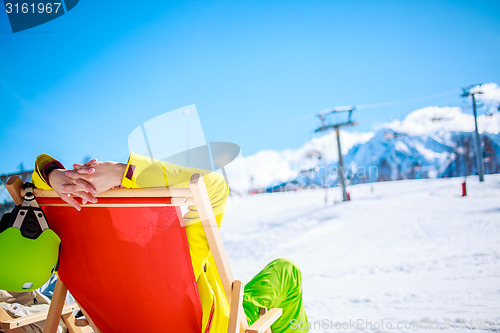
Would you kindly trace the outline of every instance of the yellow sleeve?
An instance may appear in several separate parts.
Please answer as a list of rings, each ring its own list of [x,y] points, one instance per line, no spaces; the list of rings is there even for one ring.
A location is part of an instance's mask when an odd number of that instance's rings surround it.
[[[32,183],[36,186],[34,187],[46,190],[50,190],[52,189],[45,178],[44,175],[43,171],[45,167],[48,163],[51,163],[57,160],[49,155],[45,154],[42,154],[38,156],[35,164],[35,168],[32,175]]]
[[[188,187],[189,185],[191,176],[196,173],[202,174],[214,214],[216,218],[219,229],[223,218],[226,202],[229,192],[228,186],[221,174],[207,170],[180,166],[172,163],[164,162],[132,153],[129,157],[126,170],[122,180],[122,186],[129,188],[141,188],[165,186],[178,187]],[[203,264],[208,258],[210,253],[207,239],[201,223],[200,218],[195,206],[189,206],[188,211],[184,216],[184,221],[186,225],[186,230],[195,276],[197,279],[203,268]]]

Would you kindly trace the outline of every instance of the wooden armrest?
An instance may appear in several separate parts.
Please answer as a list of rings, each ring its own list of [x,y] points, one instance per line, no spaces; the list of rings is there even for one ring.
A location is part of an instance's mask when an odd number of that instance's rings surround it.
[[[228,333],[234,333],[239,332],[240,323],[241,317],[240,308],[242,304],[243,296],[243,287],[242,282],[238,280],[234,280],[232,284],[232,294],[230,298],[231,303],[230,304],[230,313],[228,325]]]
[[[261,317],[253,324],[247,329],[246,328],[246,333],[262,333],[270,327],[282,314],[282,309],[280,308],[273,308]]]
[[[28,316],[24,316],[1,322],[0,327],[4,329],[12,329],[25,326],[34,323],[45,320],[48,314],[48,311],[44,311],[42,312],[36,313]],[[62,314],[72,313],[74,311],[78,310],[79,308],[77,304],[71,304],[63,307],[63,311]]]

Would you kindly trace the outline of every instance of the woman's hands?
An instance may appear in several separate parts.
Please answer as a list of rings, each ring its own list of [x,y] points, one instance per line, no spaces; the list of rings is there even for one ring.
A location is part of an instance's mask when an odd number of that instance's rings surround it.
[[[126,164],[109,161],[98,161],[94,159],[84,164],[73,164],[74,170],[56,169],[50,172],[48,180],[55,192],[66,202],[78,210],[81,211],[81,206],[71,195],[82,198],[82,203],[85,204],[88,202],[95,203],[98,201],[93,195],[104,192],[121,184],[122,178],[126,170]]]
[[[48,177],[48,180],[55,192],[66,202],[75,208],[80,211],[82,206],[72,197],[72,195],[77,196],[82,198],[83,205],[87,202],[97,203],[97,199],[92,195],[96,192],[96,188],[91,184],[82,178],[70,178],[65,175],[66,169],[56,169],[51,171]]]
[[[80,164],[73,164],[74,170],[67,170],[64,175],[76,182],[78,179],[83,180],[91,184],[95,189],[95,194],[101,193],[113,188],[121,185],[122,179],[126,169],[126,164],[109,161],[98,161],[94,159],[82,165]],[[63,188],[68,190],[72,189],[68,186],[64,185]]]

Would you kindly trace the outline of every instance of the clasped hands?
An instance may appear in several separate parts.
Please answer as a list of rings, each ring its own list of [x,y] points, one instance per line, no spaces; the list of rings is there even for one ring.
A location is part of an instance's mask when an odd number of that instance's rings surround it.
[[[126,164],[109,161],[98,161],[94,159],[84,164],[79,164],[75,163],[72,170],[64,169],[56,169],[51,172],[48,177],[48,181],[53,189],[63,200],[76,209],[80,211],[82,206],[75,200],[73,196],[82,198],[82,204],[91,203],[97,203],[98,199],[94,196],[115,187],[120,186],[123,175],[126,169]]]

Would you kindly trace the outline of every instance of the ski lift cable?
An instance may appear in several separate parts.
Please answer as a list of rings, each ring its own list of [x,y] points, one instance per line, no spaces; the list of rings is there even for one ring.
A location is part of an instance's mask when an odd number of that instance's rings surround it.
[[[453,90],[421,97],[403,100],[397,100],[388,102],[380,103],[369,104],[357,105],[356,108],[358,110],[375,109],[376,108],[396,106],[430,100],[437,98],[449,96],[450,95],[459,93],[462,89],[453,89]]]
[[[386,107],[396,106],[414,103],[418,102],[425,101],[448,96],[460,93],[463,90],[459,89],[455,89],[443,92],[429,95],[417,98],[413,98],[404,100],[397,100],[379,103],[355,105],[355,110],[365,110]],[[326,109],[321,111],[293,118],[289,119],[288,122],[295,122],[304,120],[315,117],[319,114],[324,114],[334,109]],[[342,107],[334,108],[335,109],[344,109],[348,108],[346,105]],[[349,109],[354,107],[349,105]]]
[[[387,102],[357,105],[355,107],[356,110],[363,110],[380,108],[384,107],[397,106],[401,105],[414,103],[422,101],[430,100],[442,97],[453,95],[461,92],[461,89],[455,89],[447,91],[422,97],[403,100],[396,100]],[[319,113],[317,112],[289,119],[285,122],[296,122],[301,121],[315,117],[319,114],[325,113],[329,110],[324,110]],[[352,106],[339,107],[338,109],[343,109],[352,108]]]
[[[379,108],[386,107],[404,105],[422,101],[431,100],[436,98],[445,97],[451,95],[460,93],[463,89],[455,89],[443,92],[436,94],[429,95],[417,98],[408,99],[404,100],[397,100],[380,103],[367,104],[357,105],[355,106],[356,110],[366,110]],[[285,120],[281,120],[274,123],[268,123],[264,126],[260,126],[259,130],[266,130],[274,127],[279,124],[280,125],[294,123],[303,121],[318,117],[318,112],[315,112],[291,118]],[[237,136],[252,132],[255,132],[255,128],[251,131],[239,131],[232,134],[233,136]],[[325,112],[328,110],[324,110],[321,112]]]

